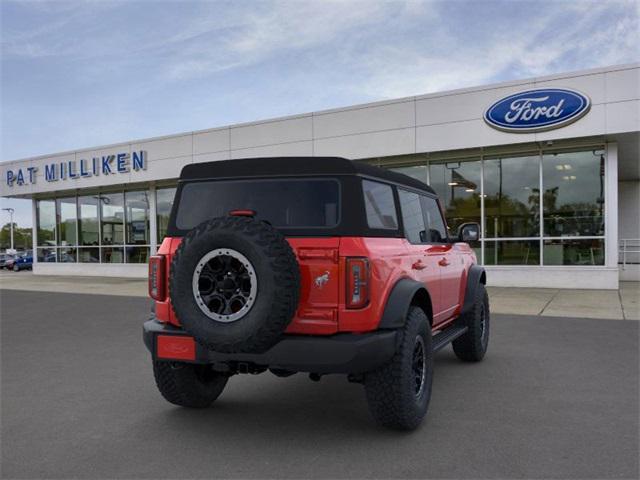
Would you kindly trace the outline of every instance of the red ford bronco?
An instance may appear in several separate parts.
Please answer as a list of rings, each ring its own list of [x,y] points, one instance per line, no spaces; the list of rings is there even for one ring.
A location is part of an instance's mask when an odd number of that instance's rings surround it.
[[[450,237],[437,196],[429,186],[410,177],[343,158],[307,158],[267,158],[224,161],[188,165],[182,170],[166,236],[157,254],[149,261],[149,292],[155,303],[155,316],[144,324],[144,341],[152,356],[156,383],[164,398],[174,404],[187,407],[208,407],[221,394],[229,378],[235,374],[271,372],[279,377],[307,371],[313,381],[328,373],[345,373],[350,381],[363,383],[372,416],[382,425],[399,429],[417,428],[426,413],[430,400],[435,352],[452,342],[455,354],[464,361],[480,361],[486,353],[489,335],[489,311],[485,273],[467,242],[479,239],[479,225],[464,223],[454,238]]]

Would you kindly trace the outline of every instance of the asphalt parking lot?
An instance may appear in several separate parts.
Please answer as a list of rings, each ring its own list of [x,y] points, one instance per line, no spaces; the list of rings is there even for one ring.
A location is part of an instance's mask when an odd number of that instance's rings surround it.
[[[269,374],[234,377],[217,403],[210,410],[184,410],[166,403],[155,390],[148,355],[141,341],[141,324],[148,314],[148,301],[144,298],[2,290],[0,294],[2,478],[202,478],[207,477],[278,478],[638,478],[639,420],[639,322],[628,321],[494,315],[489,353],[482,364],[470,365],[457,362],[449,348],[437,354],[433,396],[428,418],[420,430],[406,435],[377,428],[369,417],[362,388],[336,375],[313,384],[302,374],[282,380]]]

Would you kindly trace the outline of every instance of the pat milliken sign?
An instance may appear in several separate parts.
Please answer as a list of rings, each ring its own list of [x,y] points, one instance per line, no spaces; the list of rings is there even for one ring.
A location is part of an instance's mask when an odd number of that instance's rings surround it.
[[[119,153],[91,158],[48,163],[39,167],[33,166],[7,170],[4,175],[6,183],[9,187],[36,184],[38,177],[42,178],[47,182],[54,182],[72,180],[79,180],[90,177],[118,175],[145,170],[147,166],[147,153],[143,150],[127,153]]]
[[[545,88],[523,91],[498,100],[485,111],[484,120],[491,127],[503,131],[515,133],[530,133],[560,128],[578,120],[589,111],[591,104],[589,97],[582,93],[572,89]]]

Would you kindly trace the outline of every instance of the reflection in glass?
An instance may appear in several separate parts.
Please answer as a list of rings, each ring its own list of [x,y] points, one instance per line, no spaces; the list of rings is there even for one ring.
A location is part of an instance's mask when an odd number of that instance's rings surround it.
[[[127,233],[126,244],[148,245],[150,242],[149,225],[149,200],[147,191],[137,191],[133,192],[125,192],[126,228],[126,235]]]
[[[37,248],[37,261],[41,263],[49,263],[56,262],[56,252],[55,248]]]
[[[79,245],[99,245],[98,208],[98,196],[80,196],[78,199],[78,204],[79,218],[78,222],[79,240]]]
[[[99,250],[101,250],[101,263],[123,263],[124,259],[124,249],[121,247],[103,247]]]
[[[37,203],[37,244],[45,246],[49,245],[54,246],[56,242],[56,208],[55,201],[51,200],[39,200]]]
[[[122,245],[124,242],[124,197],[123,193],[113,193],[100,195],[101,217],[102,245]]]
[[[76,261],[76,248],[67,248],[63,247],[58,249],[58,254],[57,261],[63,263],[70,263]]]
[[[62,246],[73,245],[77,245],[77,234],[76,230],[77,226],[77,218],[76,197],[71,197],[69,198],[61,198],[56,200],[58,215],[58,245]]]
[[[78,261],[82,263],[96,263],[100,261],[99,256],[99,248],[95,247],[89,248],[78,248]]]
[[[604,265],[604,239],[567,239],[557,240],[544,240],[544,254],[543,259],[544,265]]]
[[[480,223],[481,203],[480,181],[481,165],[480,160],[461,162],[453,162],[430,165],[430,179],[431,185],[437,193],[445,211],[445,215],[452,237],[456,234],[458,228],[462,223],[471,222]]]
[[[544,236],[597,236],[604,235],[604,155],[597,151],[548,154],[543,155],[543,182]]]
[[[485,265],[540,265],[540,246],[538,240],[515,241],[493,241],[487,240],[485,243]]]
[[[409,176],[418,180],[426,184],[428,183],[427,172],[427,165],[416,165],[414,166],[401,167],[391,168],[390,170]]]
[[[129,246],[125,247],[126,251],[126,263],[147,263],[149,256],[149,247],[135,247]]]
[[[159,246],[166,235],[171,209],[177,188],[163,188],[156,191],[157,230],[157,240]]]
[[[484,182],[485,222],[486,238],[527,237],[539,237],[540,229],[539,176],[539,155],[522,157],[486,159],[484,166]]]

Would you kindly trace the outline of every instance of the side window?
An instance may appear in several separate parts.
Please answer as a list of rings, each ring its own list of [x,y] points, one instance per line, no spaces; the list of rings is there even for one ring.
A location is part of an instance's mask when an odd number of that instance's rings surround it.
[[[373,181],[363,180],[362,184],[368,225],[371,228],[396,230],[398,227],[395,204],[391,186]]]
[[[405,236],[410,243],[414,244],[425,243],[427,238],[426,236],[425,219],[423,215],[422,207],[420,197],[418,194],[399,189],[398,190],[404,228]]]
[[[437,202],[433,197],[421,196],[422,209],[424,216],[424,220],[427,230],[427,242],[432,243],[444,243],[448,241],[448,237],[443,217]]]

